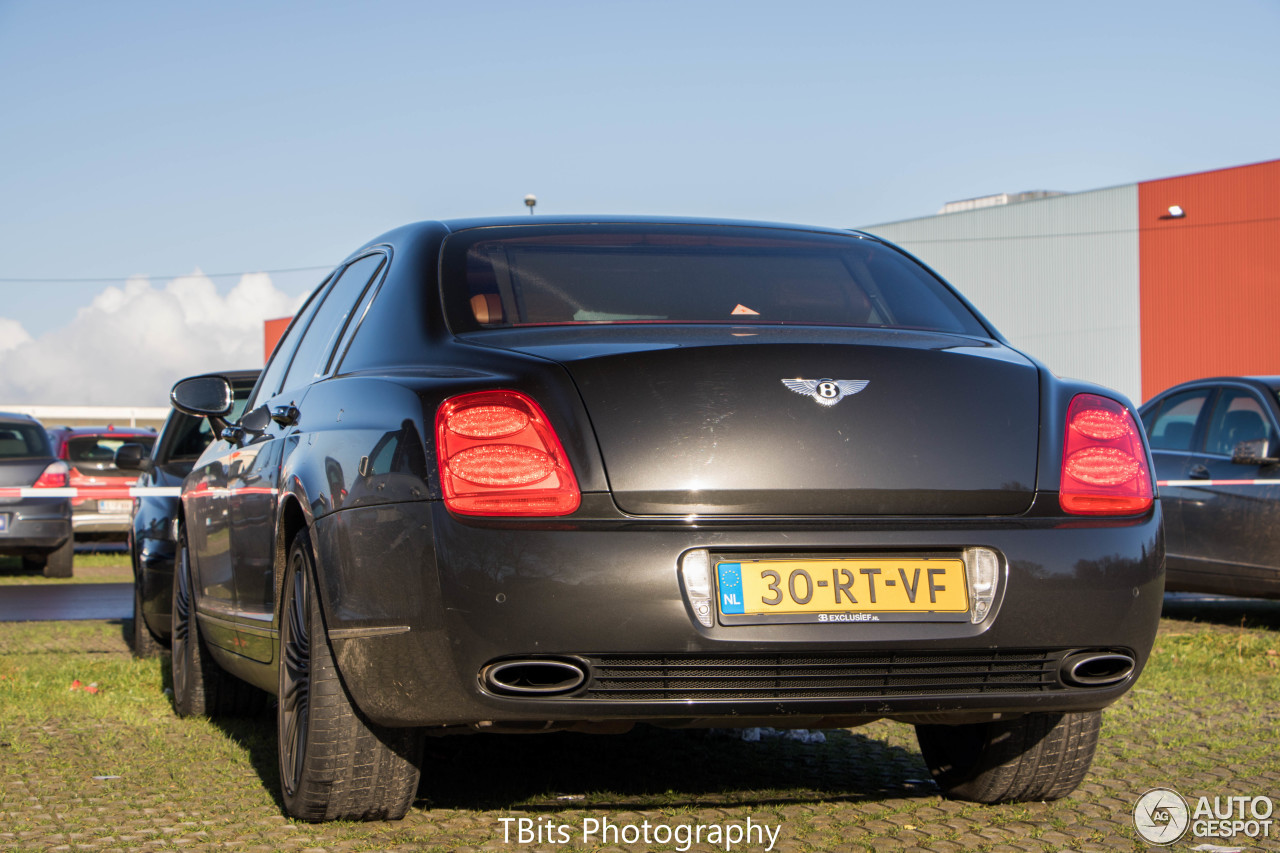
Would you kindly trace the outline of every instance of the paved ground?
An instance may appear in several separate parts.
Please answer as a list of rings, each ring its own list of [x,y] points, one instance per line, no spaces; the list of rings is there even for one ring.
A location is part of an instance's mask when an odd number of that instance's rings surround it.
[[[0,587],[0,621],[61,621],[130,618],[132,613],[132,584],[118,583],[36,585],[30,586],[7,585]]]

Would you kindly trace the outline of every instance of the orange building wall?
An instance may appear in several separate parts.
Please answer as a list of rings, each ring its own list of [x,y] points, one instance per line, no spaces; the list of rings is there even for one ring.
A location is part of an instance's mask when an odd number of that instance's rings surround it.
[[[264,365],[270,357],[277,343],[287,329],[293,316],[264,320]]]
[[[1139,231],[1142,394],[1144,401],[1170,385],[1196,378],[1219,375],[1280,374],[1280,183],[1280,159],[1247,166],[1139,183]],[[1185,218],[1169,218],[1168,206],[1181,205]]]

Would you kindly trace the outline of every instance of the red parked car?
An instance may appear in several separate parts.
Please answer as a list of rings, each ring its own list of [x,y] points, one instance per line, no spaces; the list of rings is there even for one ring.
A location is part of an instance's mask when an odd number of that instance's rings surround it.
[[[156,432],[152,429],[108,426],[64,427],[49,430],[54,456],[66,462],[70,469],[69,486],[79,489],[79,495],[71,499],[73,532],[76,539],[126,539],[129,528],[132,503],[128,490],[137,481],[137,472],[125,472],[115,466],[115,451],[127,443],[140,444],[150,450],[156,439]]]

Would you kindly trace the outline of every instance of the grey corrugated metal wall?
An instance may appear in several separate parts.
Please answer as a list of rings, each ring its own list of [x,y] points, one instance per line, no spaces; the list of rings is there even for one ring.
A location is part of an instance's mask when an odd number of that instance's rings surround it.
[[[970,211],[862,227],[866,231],[890,240],[923,260],[968,297],[1014,345],[1039,359],[1059,375],[1089,380],[1115,389],[1139,403],[1141,390],[1137,184]]]

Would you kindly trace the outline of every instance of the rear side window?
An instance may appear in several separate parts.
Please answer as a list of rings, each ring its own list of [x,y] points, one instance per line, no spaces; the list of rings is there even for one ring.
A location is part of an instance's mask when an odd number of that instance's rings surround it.
[[[321,297],[331,278],[324,281],[311,295],[290,324],[284,336],[278,343],[260,378],[254,401],[255,407],[275,395],[290,363],[292,355],[310,320],[320,302]]]
[[[972,312],[935,276],[900,252],[870,239],[778,229],[711,226],[551,226],[477,228],[450,236],[443,246],[442,283],[450,325],[454,332],[541,325],[720,323],[736,325],[808,325],[907,328],[990,336]]]
[[[1150,423],[1146,423],[1151,446],[1153,450],[1182,451],[1187,452],[1191,451],[1195,427],[1210,392],[1209,388],[1180,393],[1167,398],[1155,412]]]
[[[41,457],[48,457],[52,455],[48,437],[44,429],[38,425],[21,423],[2,423],[0,427],[0,459],[11,459]]]
[[[318,376],[325,373],[331,351],[346,326],[347,322],[369,283],[380,267],[384,259],[382,253],[361,258],[349,265],[324,297],[307,328],[294,356],[282,387],[282,392],[306,385]]]

